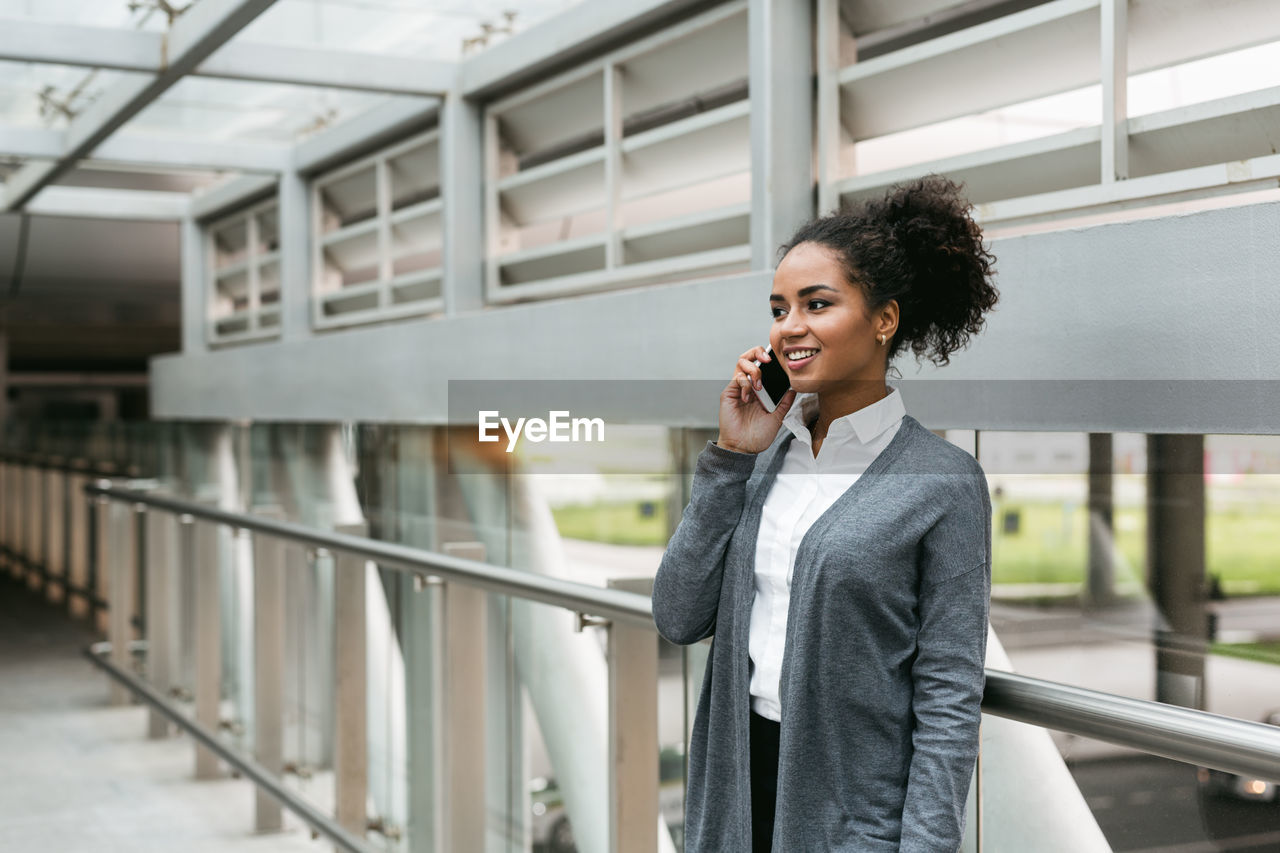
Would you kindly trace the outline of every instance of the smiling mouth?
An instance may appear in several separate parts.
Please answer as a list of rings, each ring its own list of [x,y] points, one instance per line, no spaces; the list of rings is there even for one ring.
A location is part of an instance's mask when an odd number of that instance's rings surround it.
[[[789,367],[800,367],[805,365],[811,361],[817,355],[819,351],[815,349],[799,350],[795,352],[786,354],[785,358]]]

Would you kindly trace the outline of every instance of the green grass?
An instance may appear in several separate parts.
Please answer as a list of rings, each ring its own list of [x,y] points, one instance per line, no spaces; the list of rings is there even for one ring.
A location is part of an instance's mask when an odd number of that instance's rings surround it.
[[[642,501],[626,502],[563,506],[552,510],[558,528],[562,537],[622,545],[641,546],[664,546],[667,540],[665,506],[663,502],[652,502],[653,510],[651,517],[642,513]]]
[[[1017,503],[1006,502],[994,508],[993,557],[993,583],[1013,584],[1024,583],[1083,583],[1087,565],[1087,534],[1085,509],[1079,505],[1066,505],[1059,503],[1022,501]],[[1141,525],[1141,513],[1136,510],[1119,509],[1114,514],[1115,537],[1124,562],[1116,567],[1116,579],[1120,582],[1129,576],[1125,564],[1139,579],[1142,574],[1142,557],[1145,547]],[[1003,516],[1012,510],[1020,514],[1020,525],[1017,533],[1003,533]]]
[[[1018,534],[1003,534],[1002,513],[1016,506],[1009,503],[997,510],[993,538],[993,583],[1083,583],[1087,557],[1086,512],[1084,506],[1055,503],[1023,502],[1015,504],[1022,516]],[[1280,595],[1280,508],[1264,506],[1255,508],[1234,507],[1210,513],[1206,525],[1207,573],[1219,575],[1227,595]],[[1141,582],[1145,572],[1145,512],[1136,508],[1119,508],[1114,515],[1115,539],[1125,565],[1117,566],[1117,581],[1132,577]]]
[[[1083,584],[1087,555],[1086,511],[1082,505],[1052,502],[1004,501],[994,509],[993,553],[993,582],[999,584],[1050,583]],[[1221,576],[1223,590],[1229,595],[1280,595],[1280,507],[1257,507],[1232,507],[1210,513],[1207,526],[1208,573]],[[559,507],[552,511],[562,536],[621,545],[663,546],[667,540],[664,503],[654,502],[652,516],[642,515],[640,501]],[[1115,539],[1124,563],[1117,566],[1116,579],[1122,583],[1131,578],[1142,583],[1145,571],[1145,512],[1138,508],[1118,508],[1114,517]],[[1015,509],[1020,513],[1020,530],[1015,534],[1003,533],[1003,513]]]
[[[1226,643],[1216,642],[1211,644],[1210,651],[1216,654],[1241,658],[1248,660],[1280,665],[1280,642],[1276,641],[1248,643]]]

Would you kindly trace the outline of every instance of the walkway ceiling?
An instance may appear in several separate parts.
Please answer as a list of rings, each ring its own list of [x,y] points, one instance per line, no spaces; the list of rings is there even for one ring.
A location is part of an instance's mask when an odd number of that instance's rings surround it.
[[[580,0],[137,0],[0,0],[0,327],[8,337],[10,369],[143,369],[147,356],[179,348],[179,218],[192,193],[245,174],[277,172],[286,162],[293,144],[314,138],[396,98],[437,96],[454,82],[458,61]]]

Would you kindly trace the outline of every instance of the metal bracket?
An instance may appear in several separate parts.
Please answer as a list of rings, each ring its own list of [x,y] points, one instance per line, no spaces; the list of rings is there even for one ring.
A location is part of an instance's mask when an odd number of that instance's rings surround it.
[[[576,620],[574,629],[576,633],[581,633],[585,628],[592,627],[609,627],[611,624],[611,620],[601,617],[590,615],[580,611],[575,613]]]
[[[308,780],[312,778],[313,774],[313,770],[309,765],[301,764],[294,762],[286,762],[281,770],[285,774],[291,774],[302,780]]]
[[[413,573],[413,588],[415,592],[422,592],[430,587],[436,587],[443,586],[444,582],[440,577],[421,573]]]
[[[403,836],[403,832],[402,828],[393,824],[389,824],[381,817],[376,817],[369,820],[366,827],[368,831],[376,832],[388,839],[392,841],[399,841]]]
[[[243,721],[234,719],[223,719],[219,721],[219,729],[230,733],[235,736],[239,737],[244,735],[247,730]]]

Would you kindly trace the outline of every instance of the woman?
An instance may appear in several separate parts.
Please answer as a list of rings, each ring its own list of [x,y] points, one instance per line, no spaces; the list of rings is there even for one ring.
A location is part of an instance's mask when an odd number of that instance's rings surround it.
[[[984,473],[975,459],[906,415],[898,390],[884,382],[889,363],[905,347],[942,365],[977,332],[999,296],[990,281],[992,259],[955,183],[931,175],[850,212],[823,217],[804,225],[784,248],[772,283],[770,344],[793,384],[772,414],[757,399],[763,346],[744,352],[720,401],[720,434],[698,456],[690,502],[661,562],[653,592],[654,623],[667,639],[685,645],[715,634],[690,746],[685,845],[687,853],[734,851],[956,851],[963,837],[965,801],[977,754],[990,581],[991,508]]]

